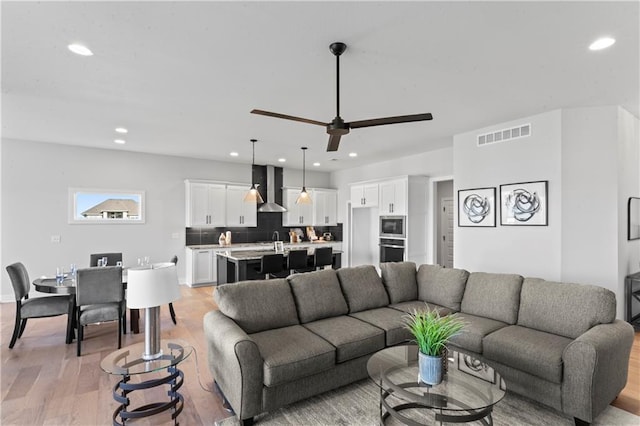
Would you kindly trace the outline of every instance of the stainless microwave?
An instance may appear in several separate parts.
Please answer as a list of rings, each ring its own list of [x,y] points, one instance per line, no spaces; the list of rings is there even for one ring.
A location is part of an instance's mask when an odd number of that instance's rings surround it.
[[[406,238],[406,216],[380,216],[380,237]]]

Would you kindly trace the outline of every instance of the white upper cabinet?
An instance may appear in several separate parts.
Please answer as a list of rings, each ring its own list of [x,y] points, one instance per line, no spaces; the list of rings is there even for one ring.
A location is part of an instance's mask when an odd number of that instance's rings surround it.
[[[313,202],[315,202],[312,193],[312,204],[296,204],[295,202],[302,188],[285,188],[283,191],[283,196],[284,206],[288,211],[283,213],[283,226],[305,226],[313,224]]]
[[[249,186],[238,186],[228,185],[226,188],[226,226],[233,227],[257,227],[257,207],[256,203],[245,202],[244,198],[249,189]]]
[[[407,182],[406,178],[379,183],[379,211],[380,215],[407,215]]]
[[[314,189],[311,194],[313,205],[313,226],[330,226],[337,225],[337,190],[321,189]]]
[[[192,182],[186,181],[186,227],[208,227],[225,226],[225,215],[226,193],[225,185],[197,182]]]
[[[370,183],[368,184],[359,184],[351,186],[350,194],[351,206],[352,208],[373,207],[378,205],[378,183]]]

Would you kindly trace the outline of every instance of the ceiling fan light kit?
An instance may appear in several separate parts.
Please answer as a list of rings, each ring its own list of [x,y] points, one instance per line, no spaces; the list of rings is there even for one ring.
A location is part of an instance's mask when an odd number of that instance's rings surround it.
[[[306,189],[306,169],[305,165],[306,161],[306,153],[307,147],[300,147],[303,152],[303,184],[301,192],[296,200],[296,204],[312,204],[312,201]]]
[[[418,121],[433,120],[432,113],[425,113],[363,120],[350,122],[345,122],[340,115],[340,57],[345,51],[347,47],[345,43],[339,42],[335,42],[330,45],[330,50],[336,58],[336,116],[332,121],[327,123],[309,119],[257,109],[253,109],[251,113],[256,114],[306,123],[325,127],[329,138],[327,149],[330,152],[338,150],[341,137],[349,133],[351,129],[383,125],[405,123]]]
[[[264,201],[257,189],[255,183],[252,182],[252,186],[247,193],[244,198],[244,202],[248,202],[253,203],[260,204],[264,203]],[[255,163],[255,143],[258,141],[255,139],[251,139],[252,145],[252,175],[253,173],[253,167]],[[251,179],[253,182],[253,177]]]

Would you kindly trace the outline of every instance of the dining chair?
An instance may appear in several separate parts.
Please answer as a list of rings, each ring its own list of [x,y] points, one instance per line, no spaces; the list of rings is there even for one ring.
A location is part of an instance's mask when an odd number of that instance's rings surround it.
[[[118,320],[118,349],[121,349],[122,324],[124,313],[123,307],[124,297],[124,291],[122,283],[122,266],[109,266],[100,268],[85,268],[77,270],[76,293],[77,316],[76,323],[78,328],[77,349],[77,356],[81,356],[81,344],[84,337],[84,329],[86,325]]]
[[[322,269],[326,266],[332,265],[333,261],[333,254],[332,247],[319,247],[314,250],[314,267],[317,269]]]
[[[28,318],[40,318],[57,316],[67,314],[68,318],[67,322],[66,343],[68,344],[72,342],[74,301],[73,295],[65,295],[42,297],[29,299],[29,294],[31,283],[26,268],[21,262],[17,262],[6,267],[8,273],[13,287],[16,301],[16,313],[14,329],[9,348],[12,349],[17,341],[22,335],[26,326]]]
[[[289,273],[291,274],[295,273],[308,272],[313,270],[313,268],[310,268],[308,264],[308,253],[306,249],[301,250],[293,250],[289,251],[287,259],[287,269],[289,269]]]
[[[261,256],[261,265],[258,271],[259,275],[264,275],[265,279],[273,278],[278,276],[276,274],[280,273],[285,269],[283,268],[284,262],[284,255],[280,253],[275,254],[269,254]]]
[[[177,325],[176,316],[172,302],[169,303],[169,308],[172,321],[173,321],[174,325]],[[177,255],[174,255],[170,262],[177,266],[178,259]]]
[[[118,262],[122,262],[122,253],[99,253],[95,254],[90,254],[90,261],[89,266],[92,267],[98,266],[98,260],[104,257],[108,258],[107,259],[107,266],[116,266]]]

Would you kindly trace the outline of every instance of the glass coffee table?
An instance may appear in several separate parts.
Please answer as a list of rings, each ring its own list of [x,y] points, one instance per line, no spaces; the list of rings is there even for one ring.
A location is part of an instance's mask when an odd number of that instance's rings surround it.
[[[449,351],[446,371],[440,384],[433,386],[420,382],[418,378],[418,348],[414,345],[404,345],[384,349],[374,354],[367,363],[368,375],[380,387],[380,424],[384,425],[385,421],[389,416],[407,425],[416,426],[425,424],[432,417],[428,410],[434,414],[436,422],[462,423],[476,421],[486,425],[493,425],[491,413],[494,405],[504,397],[506,390],[505,382],[491,366],[461,352]]]

